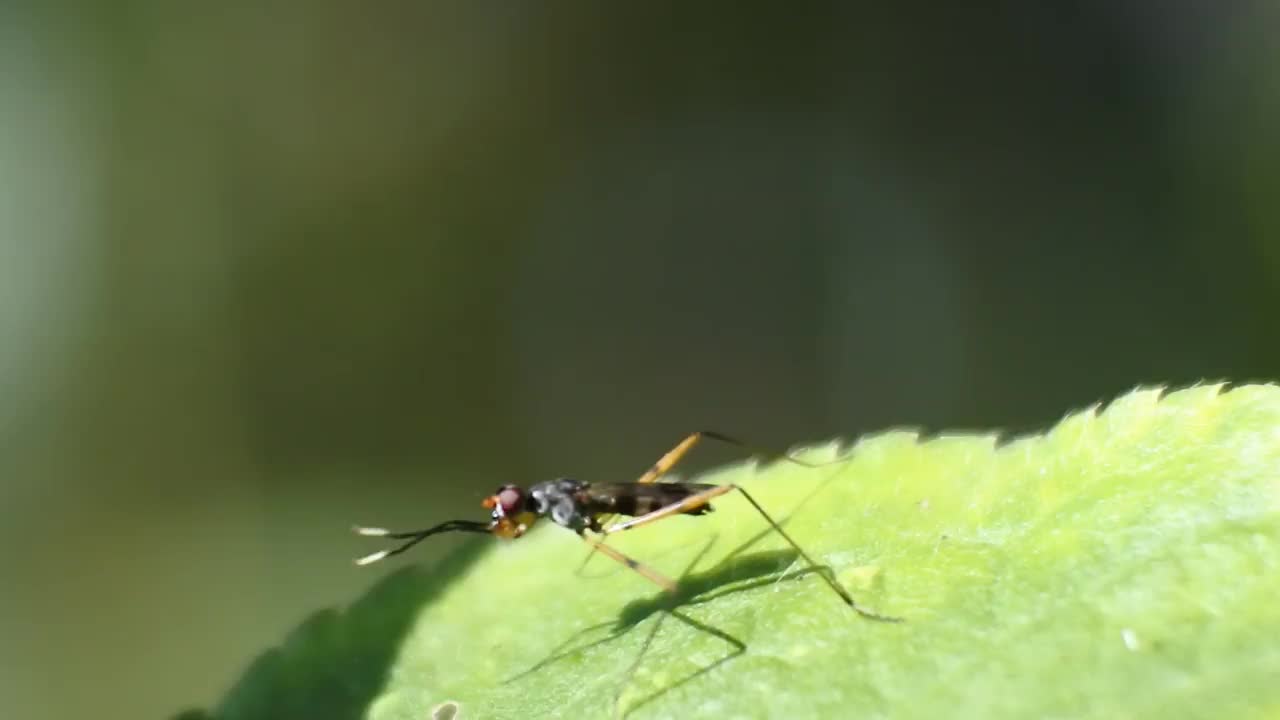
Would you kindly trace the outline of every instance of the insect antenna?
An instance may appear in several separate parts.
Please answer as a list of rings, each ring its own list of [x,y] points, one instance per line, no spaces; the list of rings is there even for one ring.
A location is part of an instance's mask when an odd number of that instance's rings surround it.
[[[355,526],[352,531],[359,535],[371,537],[382,537],[408,540],[395,548],[381,550],[359,558],[354,561],[356,565],[368,565],[394,555],[402,553],[428,537],[437,534],[451,532],[490,533],[491,523],[462,520],[446,521],[428,529],[404,532],[394,532],[384,528]]]

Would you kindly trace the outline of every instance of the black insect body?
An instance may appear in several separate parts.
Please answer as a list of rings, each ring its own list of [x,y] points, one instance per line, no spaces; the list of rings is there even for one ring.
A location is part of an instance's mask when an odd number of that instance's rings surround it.
[[[359,558],[355,563],[366,565],[403,552],[430,536],[448,532],[484,533],[511,539],[521,537],[540,519],[544,517],[575,532],[594,549],[630,568],[670,592],[676,591],[675,583],[655,570],[606,544],[605,539],[611,534],[640,527],[674,515],[702,515],[712,511],[710,500],[734,491],[739,492],[779,535],[783,537],[847,604],[858,612],[873,619],[896,621],[859,608],[847,591],[816,563],[741,486],[682,482],[658,483],[658,479],[680,461],[699,440],[708,438],[750,449],[742,442],[716,432],[702,431],[687,436],[634,483],[589,483],[567,478],[538,483],[526,489],[516,485],[502,485],[481,504],[491,510],[489,522],[454,520],[427,529],[407,532],[393,532],[382,528],[356,527],[355,532],[361,535],[405,540],[404,544]],[[784,454],[769,454],[809,468],[816,466]],[[618,515],[629,519],[612,521]]]
[[[542,517],[549,517],[558,524],[580,533],[585,530],[602,533],[605,529],[598,524],[598,517],[609,514],[614,514],[638,517],[681,502],[694,495],[718,487],[714,485],[691,483],[640,484],[636,483],[587,483],[571,479],[563,478],[530,486],[528,493],[531,501],[525,508]],[[713,510],[709,503],[684,510],[682,514],[701,515]]]

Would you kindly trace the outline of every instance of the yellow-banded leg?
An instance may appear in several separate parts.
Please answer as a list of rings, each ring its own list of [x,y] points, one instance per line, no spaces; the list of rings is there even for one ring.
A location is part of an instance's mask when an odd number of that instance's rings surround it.
[[[871,619],[892,622],[899,622],[900,618],[886,617],[860,608],[846,589],[835,581],[829,568],[825,568],[813,560],[780,526],[749,493],[736,484],[726,484],[708,489],[654,511],[614,525],[602,531],[604,536],[614,533],[637,528],[674,515],[686,513],[708,504],[713,499],[736,490],[750,503],[778,534],[782,536],[810,566],[839,596],[843,601],[860,614]],[[607,547],[600,542],[597,546],[602,550]]]
[[[635,481],[639,484],[654,483],[674,467],[704,438],[735,446],[754,454],[762,455],[766,457],[783,459],[798,465],[814,468],[832,463],[811,463],[797,459],[783,452],[758,447],[716,431],[704,430],[691,433],[665,454],[648,470]],[[597,516],[597,522],[604,527],[603,536],[612,530],[609,525],[616,516],[611,514]],[[593,545],[593,549],[584,560],[578,571],[584,568],[594,552],[603,542]]]
[[[827,463],[815,464],[800,460],[782,452],[757,447],[718,432],[705,430],[691,433],[661,458],[635,482],[642,484],[653,483],[674,467],[701,439],[706,438],[741,448],[751,453],[785,460],[806,467],[819,467]]]
[[[655,570],[594,538],[587,537],[585,534],[581,536],[583,540],[597,550],[627,567],[635,571],[647,579],[671,593],[676,592],[676,583]]]

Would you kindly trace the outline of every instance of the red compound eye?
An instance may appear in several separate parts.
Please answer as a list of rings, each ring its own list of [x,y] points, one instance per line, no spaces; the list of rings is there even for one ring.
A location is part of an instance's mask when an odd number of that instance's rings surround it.
[[[496,496],[501,506],[504,515],[515,515],[522,509],[523,503],[523,493],[520,488],[513,486],[505,486],[497,492]]]

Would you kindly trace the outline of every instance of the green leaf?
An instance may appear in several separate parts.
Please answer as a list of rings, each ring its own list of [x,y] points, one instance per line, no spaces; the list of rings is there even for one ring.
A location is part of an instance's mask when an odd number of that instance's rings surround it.
[[[871,621],[851,611],[737,493],[718,499],[712,515],[674,518],[611,538],[612,545],[680,579],[680,592],[672,599],[626,568],[598,555],[578,574],[587,549],[573,534],[546,523],[516,542],[479,538],[484,553],[469,565],[462,559],[419,581],[440,591],[412,608],[379,590],[327,631],[306,630],[307,648],[286,649],[264,668],[252,671],[216,715],[221,719],[359,717],[355,704],[290,706],[290,697],[330,697],[351,672],[358,688],[340,697],[370,699],[369,720],[425,720],[440,703],[455,702],[459,718],[725,718],[981,717],[1244,718],[1280,716],[1280,388],[1256,384],[1222,392],[1221,386],[1196,387],[1162,397],[1159,390],[1134,391],[1107,407],[1071,415],[1045,435],[999,443],[993,434],[920,438],[907,431],[861,439],[838,463],[819,468],[741,463],[699,478],[699,482],[740,483],[867,608],[906,619],[900,624]],[[803,450],[808,460],[835,460],[842,450],[835,444]],[[362,648],[352,644],[384,611],[389,618]]]

